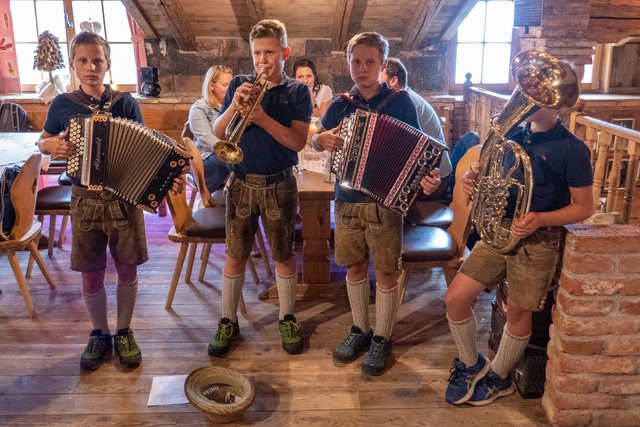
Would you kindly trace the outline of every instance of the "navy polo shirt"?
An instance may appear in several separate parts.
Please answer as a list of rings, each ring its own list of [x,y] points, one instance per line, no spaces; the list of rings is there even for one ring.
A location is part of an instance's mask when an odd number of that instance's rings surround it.
[[[228,165],[229,170],[250,174],[268,175],[277,173],[297,164],[298,160],[297,152],[286,147],[278,142],[266,131],[258,125],[249,124],[240,139],[239,146],[242,150],[244,155],[242,162],[234,165]],[[308,88],[302,83],[283,74],[280,84],[267,90],[261,102],[262,107],[266,114],[284,126],[289,127],[294,120],[306,123],[310,123],[313,108]],[[253,75],[240,75],[233,78],[228,88],[219,114],[223,114],[230,105],[237,88],[246,82],[253,82],[257,76]]]
[[[545,132],[532,132],[528,123],[525,127],[517,128],[509,138],[523,147],[531,161],[534,184],[530,212],[548,212],[560,209],[571,204],[570,187],[578,188],[593,185],[593,176],[588,147],[579,139],[572,134],[558,121],[555,127]]]
[[[378,112],[395,118],[415,128],[421,130],[416,109],[414,104],[407,92],[401,91],[395,98],[381,108]],[[321,121],[323,129],[332,129],[336,127],[344,117],[348,116],[356,111],[357,107],[351,102],[340,97],[335,97]],[[362,192],[341,186],[336,181],[335,190],[335,196],[337,200],[355,203],[364,203],[373,202],[373,200]],[[349,93],[349,96],[354,99],[365,104],[374,110],[386,97],[392,91],[386,83],[381,83],[379,92],[367,101],[362,98],[355,85]]]
[[[91,110],[88,106],[85,108],[70,99],[64,94],[60,94],[54,98],[49,107],[46,120],[43,128],[45,132],[52,135],[56,135],[68,128],[71,116],[79,114],[92,114]],[[139,104],[129,93],[125,93],[123,97],[118,100],[116,104],[111,106],[110,111],[113,117],[119,117],[133,120],[139,123],[143,123],[142,115]],[[95,99],[83,92],[81,88],[78,92],[86,98],[87,104],[98,104],[102,108],[108,99],[109,85],[104,85],[108,88],[99,100]]]

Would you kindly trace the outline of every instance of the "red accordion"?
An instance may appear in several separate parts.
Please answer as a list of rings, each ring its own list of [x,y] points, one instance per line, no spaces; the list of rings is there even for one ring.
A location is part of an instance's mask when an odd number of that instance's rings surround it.
[[[354,113],[342,120],[338,134],[344,139],[343,149],[335,153],[334,163],[337,180],[341,185],[363,192],[376,201],[404,216],[422,189],[420,185],[420,180],[439,164],[443,151],[448,150],[445,145],[401,121],[386,115],[359,109]]]

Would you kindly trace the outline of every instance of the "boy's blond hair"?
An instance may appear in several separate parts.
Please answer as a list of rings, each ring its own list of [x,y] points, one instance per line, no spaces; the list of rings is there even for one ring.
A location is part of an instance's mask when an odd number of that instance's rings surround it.
[[[227,73],[232,74],[232,69],[224,65],[215,65],[210,67],[206,73],[203,84],[202,89],[202,97],[208,100],[209,96],[209,87],[210,83],[214,83],[218,81],[222,73]]]
[[[380,34],[376,32],[364,32],[355,35],[348,41],[346,49],[347,59],[349,60],[351,56],[353,49],[356,45],[363,44],[375,47],[379,50],[381,57],[383,61],[387,59],[389,52],[389,44],[387,40]]]
[[[260,21],[254,26],[252,28],[249,37],[251,43],[254,39],[272,37],[279,40],[281,47],[284,48],[288,46],[287,33],[285,25],[281,21],[274,19],[265,19]]]
[[[79,33],[71,40],[70,45],[70,61],[72,62],[75,56],[76,48],[80,45],[97,45],[102,47],[108,64],[110,65],[111,62],[110,57],[110,46],[106,40],[98,34],[92,32],[84,31]]]

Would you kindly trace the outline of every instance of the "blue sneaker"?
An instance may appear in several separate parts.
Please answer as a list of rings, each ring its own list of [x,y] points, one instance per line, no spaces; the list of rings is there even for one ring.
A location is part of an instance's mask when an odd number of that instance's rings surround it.
[[[505,379],[500,378],[497,374],[490,370],[489,373],[483,378],[479,380],[475,386],[472,396],[466,403],[476,406],[483,406],[488,404],[501,397],[507,396],[515,392],[515,388],[510,375]]]
[[[445,398],[446,402],[454,404],[461,404],[469,400],[474,392],[474,388],[477,382],[489,372],[490,366],[488,359],[478,352],[477,364],[468,368],[458,358],[454,359],[453,365],[445,394]]]

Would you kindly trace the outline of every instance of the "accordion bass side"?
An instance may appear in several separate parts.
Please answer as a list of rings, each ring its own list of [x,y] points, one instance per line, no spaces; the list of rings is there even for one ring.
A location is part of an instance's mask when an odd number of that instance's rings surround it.
[[[358,109],[355,113],[343,119],[337,134],[344,139],[343,149],[335,153],[333,167],[339,184],[365,193],[375,201],[405,216],[421,190],[420,180],[439,164],[442,154],[447,148],[444,144],[399,120],[383,114]]]
[[[73,151],[67,162],[67,174],[77,179],[90,190],[97,191],[108,190],[130,203],[149,212],[155,213],[160,203],[173,184],[174,178],[178,176],[190,157],[174,140],[150,128],[128,119],[114,118],[109,114],[100,113],[96,114],[71,116],[69,130],[69,140],[73,145]]]

